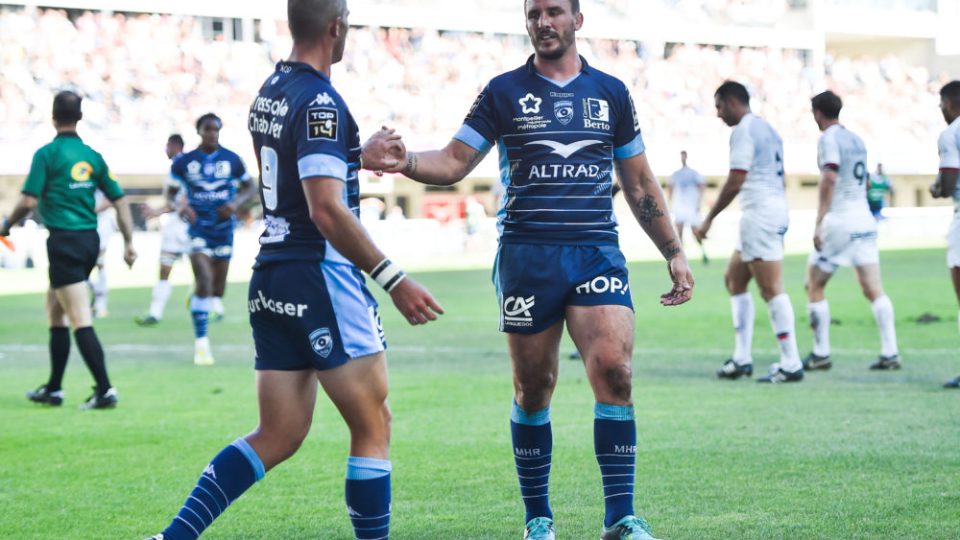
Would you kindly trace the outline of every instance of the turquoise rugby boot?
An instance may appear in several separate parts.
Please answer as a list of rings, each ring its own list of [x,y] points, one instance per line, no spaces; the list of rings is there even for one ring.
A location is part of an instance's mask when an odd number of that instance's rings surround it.
[[[643,518],[631,515],[623,518],[609,528],[604,528],[600,537],[601,540],[658,540],[652,536],[650,527]]]
[[[555,534],[554,523],[552,519],[544,517],[538,517],[530,520],[526,525],[523,540],[555,540]]]

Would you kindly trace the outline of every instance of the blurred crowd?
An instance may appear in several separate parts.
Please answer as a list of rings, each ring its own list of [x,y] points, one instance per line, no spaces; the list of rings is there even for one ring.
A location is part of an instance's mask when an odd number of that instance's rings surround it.
[[[205,34],[201,19],[186,16],[109,14],[85,11],[70,17],[62,10],[0,8],[0,141],[19,139],[30,133],[49,132],[50,102],[57,89],[76,88],[85,96],[85,129],[102,131],[108,139],[158,141],[172,132],[191,134],[195,117],[212,110],[224,118],[225,130],[245,130],[248,105],[276,61],[289,55],[290,39],[284,22],[258,21],[255,41],[233,41]],[[712,92],[725,78],[745,82],[754,96],[754,108],[780,130],[785,139],[815,140],[817,130],[809,115],[809,96],[829,87],[846,99],[844,120],[868,139],[899,137],[934,140],[943,123],[937,112],[937,91],[947,78],[893,58],[848,58],[827,56],[823,70],[812,69],[808,51],[681,45],[651,48],[637,41],[582,40],[579,48],[592,64],[624,80],[632,90],[647,137],[686,143],[704,136],[719,137],[728,131],[715,117]],[[525,37],[426,30],[355,28],[349,33],[345,61],[334,67],[334,83],[351,104],[364,135],[385,123],[399,127],[411,140],[411,148],[444,143],[457,128],[479,89],[494,75],[521,65],[532,51]],[[753,0],[677,0],[672,3],[714,9],[759,3]],[[609,0],[609,9],[618,9],[616,0]]]

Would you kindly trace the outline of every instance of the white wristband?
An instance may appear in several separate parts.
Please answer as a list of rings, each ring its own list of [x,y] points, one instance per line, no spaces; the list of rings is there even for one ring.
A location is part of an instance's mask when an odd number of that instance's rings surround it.
[[[385,291],[390,292],[405,279],[406,275],[400,268],[388,259],[385,259],[375,267],[370,273],[370,277],[376,281]]]

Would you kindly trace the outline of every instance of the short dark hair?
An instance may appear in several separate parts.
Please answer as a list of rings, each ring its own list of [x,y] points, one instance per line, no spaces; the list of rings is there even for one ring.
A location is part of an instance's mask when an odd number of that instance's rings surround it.
[[[829,90],[813,97],[811,101],[813,109],[820,112],[828,119],[838,119],[843,105],[841,97]]]
[[[940,93],[941,98],[947,100],[955,107],[960,107],[960,80],[955,80],[948,83],[941,88]]]
[[[74,124],[82,119],[82,113],[81,106],[82,98],[76,93],[72,91],[61,91],[55,97],[53,103],[53,110],[52,112],[54,121],[60,124]]]
[[[714,95],[722,100],[727,100],[728,98],[732,98],[745,105],[749,105],[750,99],[749,93],[743,84],[733,81],[728,80],[719,86]]]
[[[346,7],[345,0],[288,0],[287,10],[288,14],[288,24],[293,41],[312,41],[321,35],[326,25],[335,18],[342,15]]]
[[[173,134],[168,137],[167,142],[183,147],[185,144],[183,137],[179,134]]]
[[[571,6],[571,11],[574,15],[575,14],[580,12],[580,1],[578,0],[569,0],[569,2]],[[525,8],[527,0],[524,0],[524,8]]]
[[[222,121],[216,114],[212,113],[207,113],[198,118],[195,125],[197,132],[199,132],[204,122],[208,120],[215,120],[218,124],[218,128],[222,128]]]

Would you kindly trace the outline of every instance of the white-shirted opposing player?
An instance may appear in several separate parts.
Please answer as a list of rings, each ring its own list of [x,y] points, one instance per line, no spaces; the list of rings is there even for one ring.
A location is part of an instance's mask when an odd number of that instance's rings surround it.
[[[940,172],[936,182],[931,186],[930,191],[935,198],[953,198],[955,206],[954,217],[949,230],[947,260],[958,301],[960,301],[960,190],[958,184],[958,174],[960,174],[960,80],[955,80],[942,87],[940,92],[941,100],[940,107],[948,127],[939,137]],[[960,377],[956,377],[945,384],[946,388],[960,388]]]
[[[853,266],[864,294],[869,301],[881,336],[881,355],[869,368],[877,370],[899,369],[901,365],[898,353],[893,306],[881,284],[876,221],[871,213],[866,195],[868,178],[867,153],[863,140],[838,122],[843,100],[831,91],[826,91],[812,98],[813,117],[822,132],[818,145],[818,163],[821,173],[816,231],[814,235],[814,249],[809,258],[806,285],[808,300],[807,310],[814,338],[812,351],[803,362],[805,370],[827,369],[831,368],[829,334],[831,320],[828,302],[825,297],[825,286],[839,266]]]
[[[111,202],[103,192],[98,189],[95,193],[95,211],[97,215],[97,231],[99,238],[99,251],[96,265],[97,279],[89,278],[89,283],[93,293],[93,301],[92,312],[95,317],[102,318],[108,316],[108,296],[109,292],[108,275],[106,268],[106,253],[112,237],[118,228],[116,213]]]
[[[681,153],[681,168],[673,173],[667,186],[669,197],[671,201],[671,214],[682,246],[684,225],[688,226],[692,231],[698,228],[701,222],[700,211],[702,199],[706,186],[705,178],[687,165],[687,153],[684,149]],[[701,247],[703,264],[708,264],[708,257],[702,249],[702,243],[698,237],[694,235]]]
[[[755,278],[763,298],[767,303],[770,321],[780,349],[780,361],[771,367],[769,375],[761,378],[757,382],[777,383],[802,381],[803,370],[796,343],[794,311],[789,296],[785,293],[782,276],[783,238],[789,223],[788,207],[785,195],[782,140],[769,123],[751,112],[748,91],[741,83],[726,81],[715,92],[715,105],[719,116],[727,125],[734,127],[730,141],[731,151],[729,175],[716,201],[696,234],[702,239],[706,237],[716,216],[726,208],[739,193],[742,211],[739,241],[726,270],[725,281],[730,295],[736,337],[734,354],[716,374],[722,379],[736,379],[753,373],[751,351],[754,320],[754,304],[748,289],[749,282]]]
[[[151,305],[146,315],[135,317],[135,322],[141,326],[154,326],[162,320],[164,311],[172,289],[169,278],[173,266],[182,256],[189,257],[191,250],[191,242],[188,230],[190,225],[175,211],[178,209],[166,204],[162,208],[156,209],[144,206],[143,211],[145,217],[158,217],[161,222],[161,246],[159,279],[152,291]],[[181,135],[173,134],[168,138],[165,150],[167,157],[172,160],[183,153],[184,141]],[[170,199],[168,192],[172,189],[179,189],[180,185],[169,178],[163,188],[165,201]],[[179,200],[185,205],[184,197],[181,192]]]

